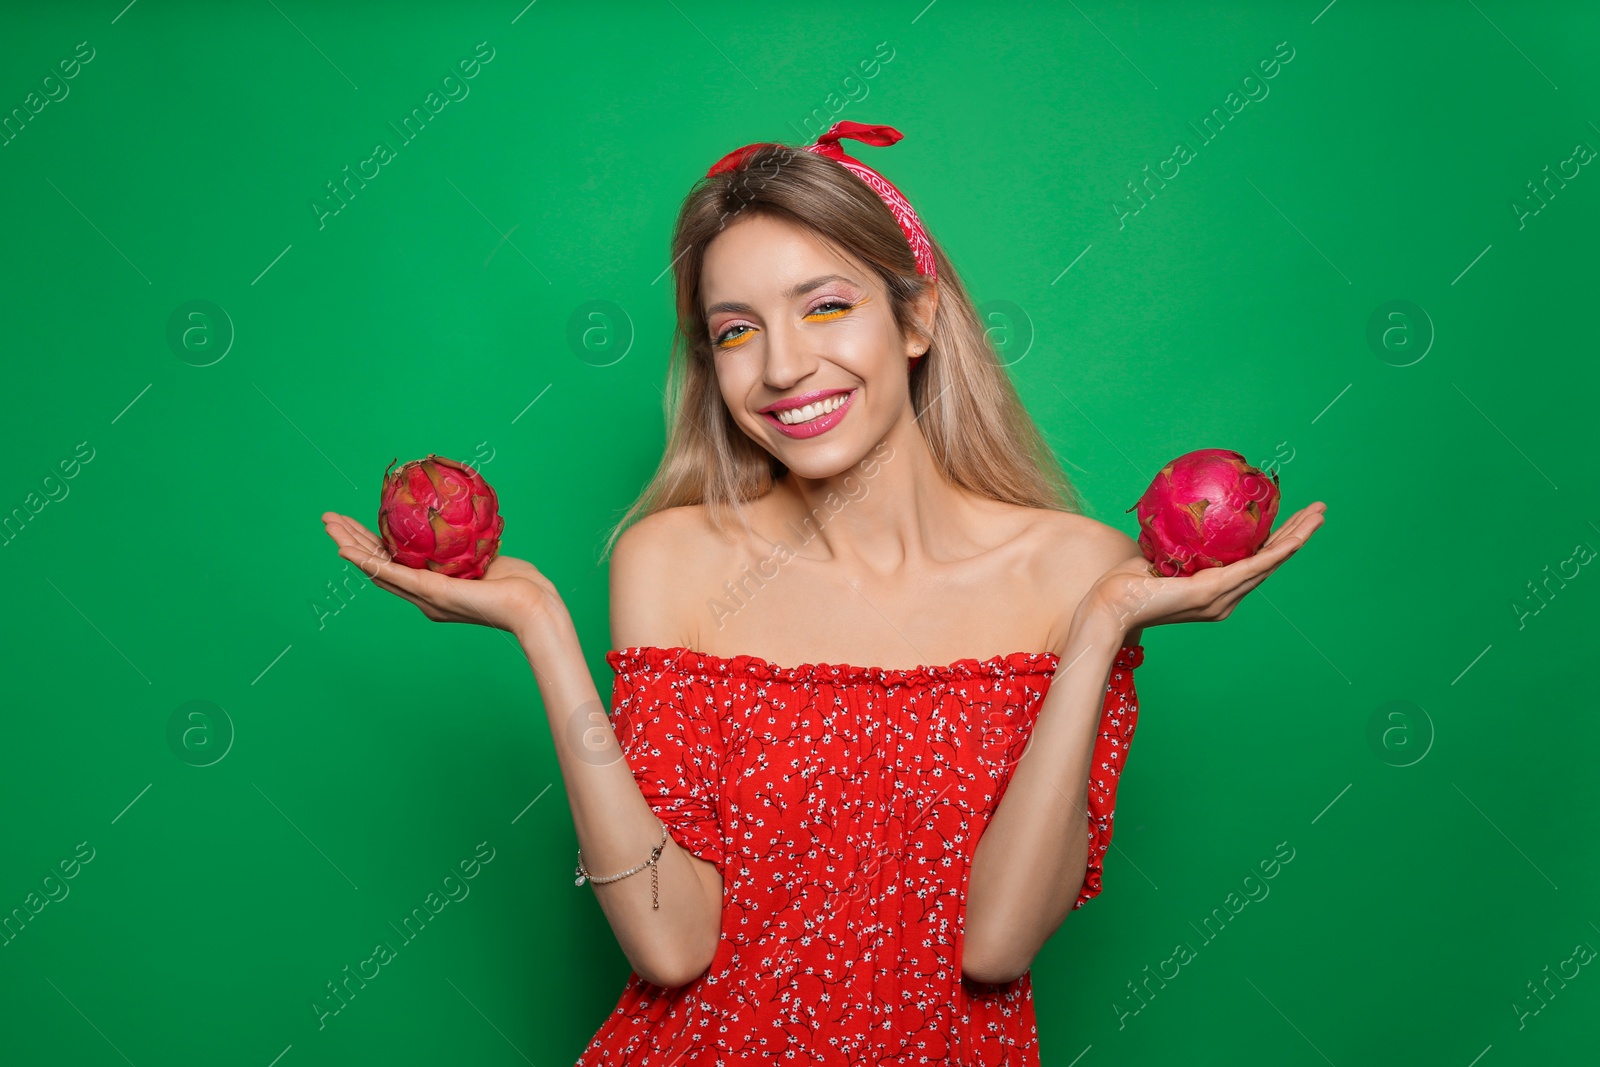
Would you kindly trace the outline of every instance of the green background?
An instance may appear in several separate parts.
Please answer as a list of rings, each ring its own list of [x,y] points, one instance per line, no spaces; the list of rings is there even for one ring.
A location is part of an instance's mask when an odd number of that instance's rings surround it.
[[[1098,519],[1134,533],[1129,507],[1164,461],[1197,447],[1230,447],[1281,471],[1285,513],[1322,499],[1329,519],[1312,543],[1222,625],[1146,630],[1139,732],[1123,782],[1104,894],[1070,917],[1033,967],[1045,1064],[1545,1064],[1593,1057],[1600,977],[1591,966],[1538,1002],[1527,987],[1600,935],[1596,861],[1594,623],[1600,579],[1573,554],[1598,548],[1594,319],[1600,176],[1587,164],[1535,214],[1528,184],[1600,139],[1593,5],[1511,3],[1202,5],[863,3],[771,9],[740,3],[365,5],[278,0],[229,6],[117,1],[5,10],[0,109],[18,108],[83,40],[95,57],[0,149],[7,396],[0,509],[25,509],[4,543],[6,694],[0,910],[19,908],[81,841],[95,855],[0,951],[6,1062],[97,1064],[571,1063],[617,1000],[628,968],[590,891],[572,886],[575,838],[533,676],[507,634],[441,625],[357,578],[342,602],[329,589],[349,575],[317,516],[330,508],[375,521],[379,478],[393,457],[477,457],[502,498],[508,554],[531,559],[563,589],[602,694],[609,695],[606,571],[598,547],[658,461],[671,300],[666,247],[679,200],[714,159],[754,139],[803,143],[835,117],[898,126],[902,144],[859,152],[904,188],[986,309],[1020,390]],[[309,1006],[483,842],[495,851],[469,888],[322,1030]],[[1194,929],[1282,841],[1295,859],[1209,944]],[[494,55],[410,144],[391,129],[482,42]],[[1209,144],[1193,129],[1283,43],[1293,55]],[[396,156],[321,227],[311,203],[384,139]],[[1112,207],[1182,140],[1194,157],[1133,216]],[[1128,990],[1182,941],[1196,956],[1138,1012]],[[214,703],[211,733],[173,742],[168,727],[189,701]],[[1375,345],[1368,325],[1397,299],[1414,309]],[[44,482],[83,442],[94,457],[67,482]],[[862,78],[881,41],[893,57]]]

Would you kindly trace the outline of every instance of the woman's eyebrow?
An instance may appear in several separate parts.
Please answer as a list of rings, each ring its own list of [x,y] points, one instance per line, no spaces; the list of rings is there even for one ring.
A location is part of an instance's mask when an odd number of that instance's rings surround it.
[[[859,286],[859,282],[840,274],[829,274],[799,283],[780,295],[784,300],[791,300],[798,296],[803,295],[834,281],[840,281]],[[721,312],[738,312],[753,313],[755,309],[749,305],[741,302],[725,301],[708,306],[705,311],[705,318]]]

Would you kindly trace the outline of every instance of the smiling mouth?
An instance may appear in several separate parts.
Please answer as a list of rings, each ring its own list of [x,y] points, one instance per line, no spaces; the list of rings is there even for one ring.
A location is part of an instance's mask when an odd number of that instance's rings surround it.
[[[836,394],[814,403],[800,407],[768,413],[770,416],[786,426],[797,426],[813,421],[836,410],[848,400],[854,391]]]

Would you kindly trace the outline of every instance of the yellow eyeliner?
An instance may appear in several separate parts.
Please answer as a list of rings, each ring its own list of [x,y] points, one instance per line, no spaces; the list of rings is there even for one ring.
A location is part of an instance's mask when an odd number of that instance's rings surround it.
[[[825,322],[834,320],[858,308],[869,301],[869,296],[832,312],[817,312],[804,316],[808,319]],[[725,341],[717,340],[713,342],[715,347],[725,349],[736,347],[746,342],[753,334],[753,330],[749,327],[742,327],[746,331],[737,337],[731,338]],[[837,303],[842,301],[831,301]]]
[[[867,302],[870,298],[864,297],[860,300],[849,304],[839,310],[832,312],[818,312],[806,317],[823,321],[831,321],[845,314],[858,308]]]

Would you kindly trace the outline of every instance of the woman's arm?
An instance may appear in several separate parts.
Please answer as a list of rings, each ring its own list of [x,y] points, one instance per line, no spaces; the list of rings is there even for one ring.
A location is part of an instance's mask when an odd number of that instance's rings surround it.
[[[535,674],[549,722],[585,868],[600,878],[625,871],[646,860],[661,840],[661,824],[640,790],[606,717],[606,711],[587,666],[575,628],[564,610],[537,612],[516,634]],[[669,837],[657,863],[660,908],[653,908],[650,869],[604,885],[589,882],[626,957],[639,977],[657,985],[674,988],[695,979],[709,967],[720,937],[722,884],[717,867],[688,853]]]
[[[1076,606],[1060,656],[1062,662],[1041,707],[1026,754],[1019,760],[1002,799],[980,839],[970,873],[962,968],[973,981],[1002,984],[1020,977],[1075,903],[1088,865],[1088,785],[1090,766],[1111,668],[1121,645],[1138,643],[1144,628],[1182,622],[1224,621],[1241,600],[1303,546],[1321,525],[1327,507],[1320,500],[1300,510],[1279,526],[1254,555],[1225,566],[1206,569],[1185,577],[1154,577],[1133,539],[1115,532],[1109,549],[1115,561]]]
[[[528,561],[497,554],[480,580],[459,578],[394,563],[380,538],[353,517],[330,511],[321,516],[343,559],[357,563],[374,584],[415,604],[430,621],[482,624],[514,634],[534,671],[547,713],[586,868],[602,878],[639,865],[661,842],[661,827],[629,767],[589,673],[575,629],[555,585]],[[654,909],[649,869],[605,885],[591,884],[627,958],[642,979],[667,988],[685,984],[709,968],[719,940],[722,885],[718,867],[687,852],[669,838],[656,865],[662,906]],[[637,522],[618,539],[612,555],[613,634],[643,643],[642,633],[666,633],[674,591],[663,577],[682,567],[682,552],[669,538],[645,533],[670,521],[661,513]]]
[[[1018,762],[1001,801],[980,838],[970,871],[961,966],[965,976],[979,983],[1006,983],[1020,977],[1072,908],[1087,871],[1089,831],[1087,801],[1091,764],[1111,667],[1129,633],[1114,615],[1097,609],[1095,600],[1086,597],[1075,612],[1058,669],[1037,716],[1025,757]]]

